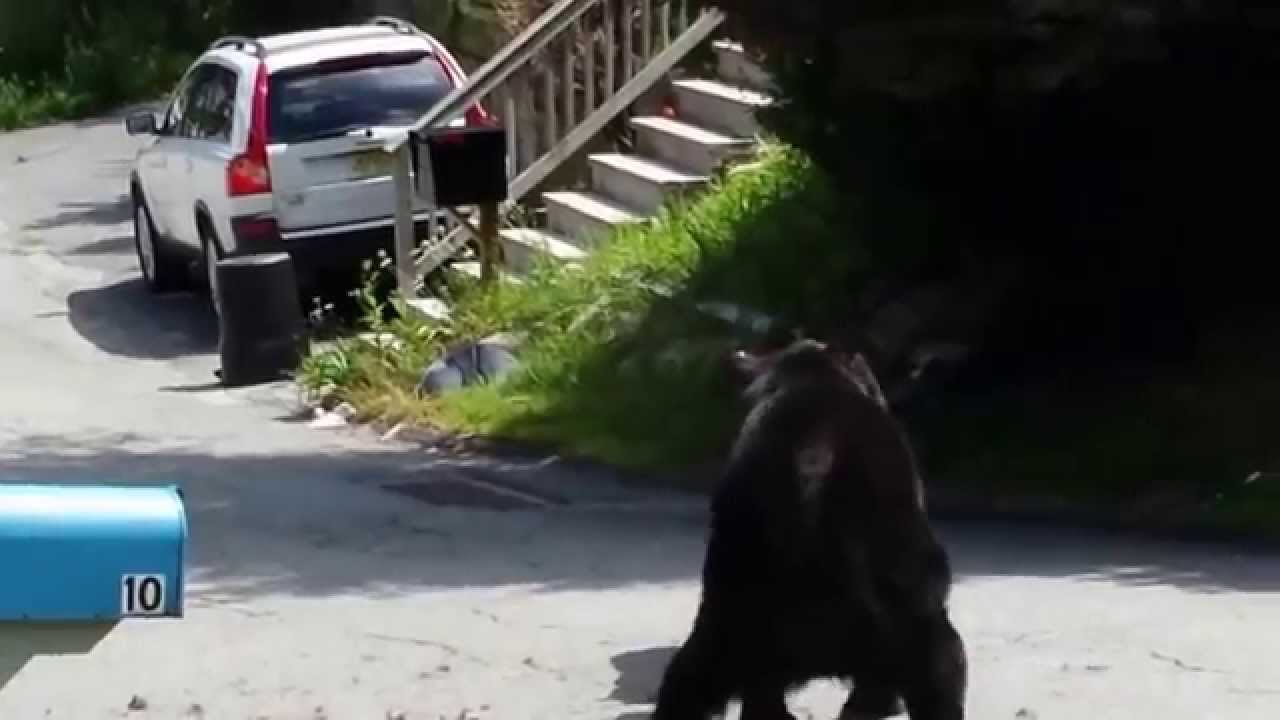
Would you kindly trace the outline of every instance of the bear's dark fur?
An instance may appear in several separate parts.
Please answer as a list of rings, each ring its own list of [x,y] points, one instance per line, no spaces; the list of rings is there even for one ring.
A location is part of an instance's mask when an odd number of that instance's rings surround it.
[[[655,720],[705,720],[723,712],[730,698],[741,697],[743,720],[784,720],[792,718],[785,704],[786,691],[818,677],[851,679],[855,687],[841,715],[842,720],[890,717],[906,709],[913,720],[962,720],[967,680],[966,652],[947,610],[951,573],[948,557],[927,520],[921,478],[904,434],[890,414],[876,379],[861,355],[840,353],[812,340],[799,340],[780,350],[761,355],[739,352],[735,363],[751,382],[746,395],[752,404],[713,499],[710,535],[703,569],[701,602],[691,634],[665,670],[654,715]]]

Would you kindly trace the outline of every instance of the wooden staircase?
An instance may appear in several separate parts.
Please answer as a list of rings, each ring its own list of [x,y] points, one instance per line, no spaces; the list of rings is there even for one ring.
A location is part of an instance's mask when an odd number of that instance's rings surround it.
[[[770,103],[770,96],[757,86],[748,86],[754,71],[740,49],[729,42],[716,42],[716,76],[683,78],[670,81],[672,102],[667,113],[630,117],[629,124],[636,137],[633,152],[599,152],[588,156],[589,182],[585,189],[541,192],[546,209],[546,228],[507,228],[501,234],[509,269],[518,275],[528,270],[537,257],[545,255],[562,262],[580,261],[594,247],[606,240],[614,227],[650,220],[669,199],[690,194],[706,186],[713,174],[722,166],[750,152],[756,146],[758,129],[754,112]]]
[[[570,264],[581,260],[617,227],[651,219],[668,199],[702,189],[717,170],[749,153],[757,145],[755,112],[770,102],[767,76],[731,41],[711,41],[724,16],[714,8],[690,15],[684,0],[560,0],[423,118],[416,130],[447,125],[479,101],[496,115],[507,133],[509,200],[499,211],[501,245],[507,275],[518,277],[543,257]],[[450,209],[451,226],[422,244],[414,273],[418,279],[446,264],[478,274],[478,265],[464,259],[468,239],[482,237],[474,220]],[[709,42],[716,58],[706,76],[683,77],[679,64]],[[538,221],[519,223],[511,219],[517,204],[542,206]],[[630,143],[603,143],[601,134],[620,130]],[[669,100],[652,103],[655,88]],[[566,172],[582,164],[585,152],[585,173]],[[657,112],[635,111],[656,104]]]

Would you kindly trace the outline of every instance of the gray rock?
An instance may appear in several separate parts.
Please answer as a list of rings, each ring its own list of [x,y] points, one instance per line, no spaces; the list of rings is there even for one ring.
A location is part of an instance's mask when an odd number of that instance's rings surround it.
[[[451,350],[427,367],[419,384],[419,392],[426,394],[436,394],[483,382],[494,381],[509,374],[520,366],[515,353],[516,341],[508,335],[499,334],[471,343],[467,343]]]

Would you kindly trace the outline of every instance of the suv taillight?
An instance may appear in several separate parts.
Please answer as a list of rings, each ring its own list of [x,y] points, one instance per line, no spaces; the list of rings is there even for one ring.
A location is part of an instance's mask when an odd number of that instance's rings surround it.
[[[476,104],[467,109],[464,115],[466,126],[470,127],[487,126],[495,124],[495,119],[477,102]],[[434,57],[448,78],[455,87],[461,84],[461,70],[452,66],[440,52],[435,52]]]
[[[484,108],[477,103],[466,111],[465,116],[465,122],[468,127],[478,127],[496,125],[496,120]]]
[[[267,124],[269,81],[265,64],[260,64],[256,76],[252,101],[251,117],[247,145],[244,153],[233,158],[227,166],[227,184],[228,194],[233,197],[272,192],[272,186],[267,153]]]

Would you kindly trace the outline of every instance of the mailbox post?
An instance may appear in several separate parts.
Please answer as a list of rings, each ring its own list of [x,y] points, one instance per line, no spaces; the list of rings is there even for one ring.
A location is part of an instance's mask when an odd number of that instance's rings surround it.
[[[397,285],[401,297],[407,300],[416,296],[417,276],[413,253],[416,243],[413,209],[414,191],[411,176],[413,172],[411,152],[411,147],[407,142],[395,149],[393,168],[395,191],[395,209],[396,213],[394,230],[395,250],[395,265]]]
[[[394,172],[396,197],[396,274],[401,297],[412,298],[416,292],[416,270],[411,256],[415,243],[412,208],[415,193],[426,200],[433,210],[471,206],[479,207],[480,227],[463,230],[478,236],[481,251],[483,280],[492,280],[501,257],[501,246],[498,240],[501,205],[508,199],[507,152],[507,133],[500,125],[461,128],[445,127],[411,132],[402,144],[388,149],[397,155]]]

